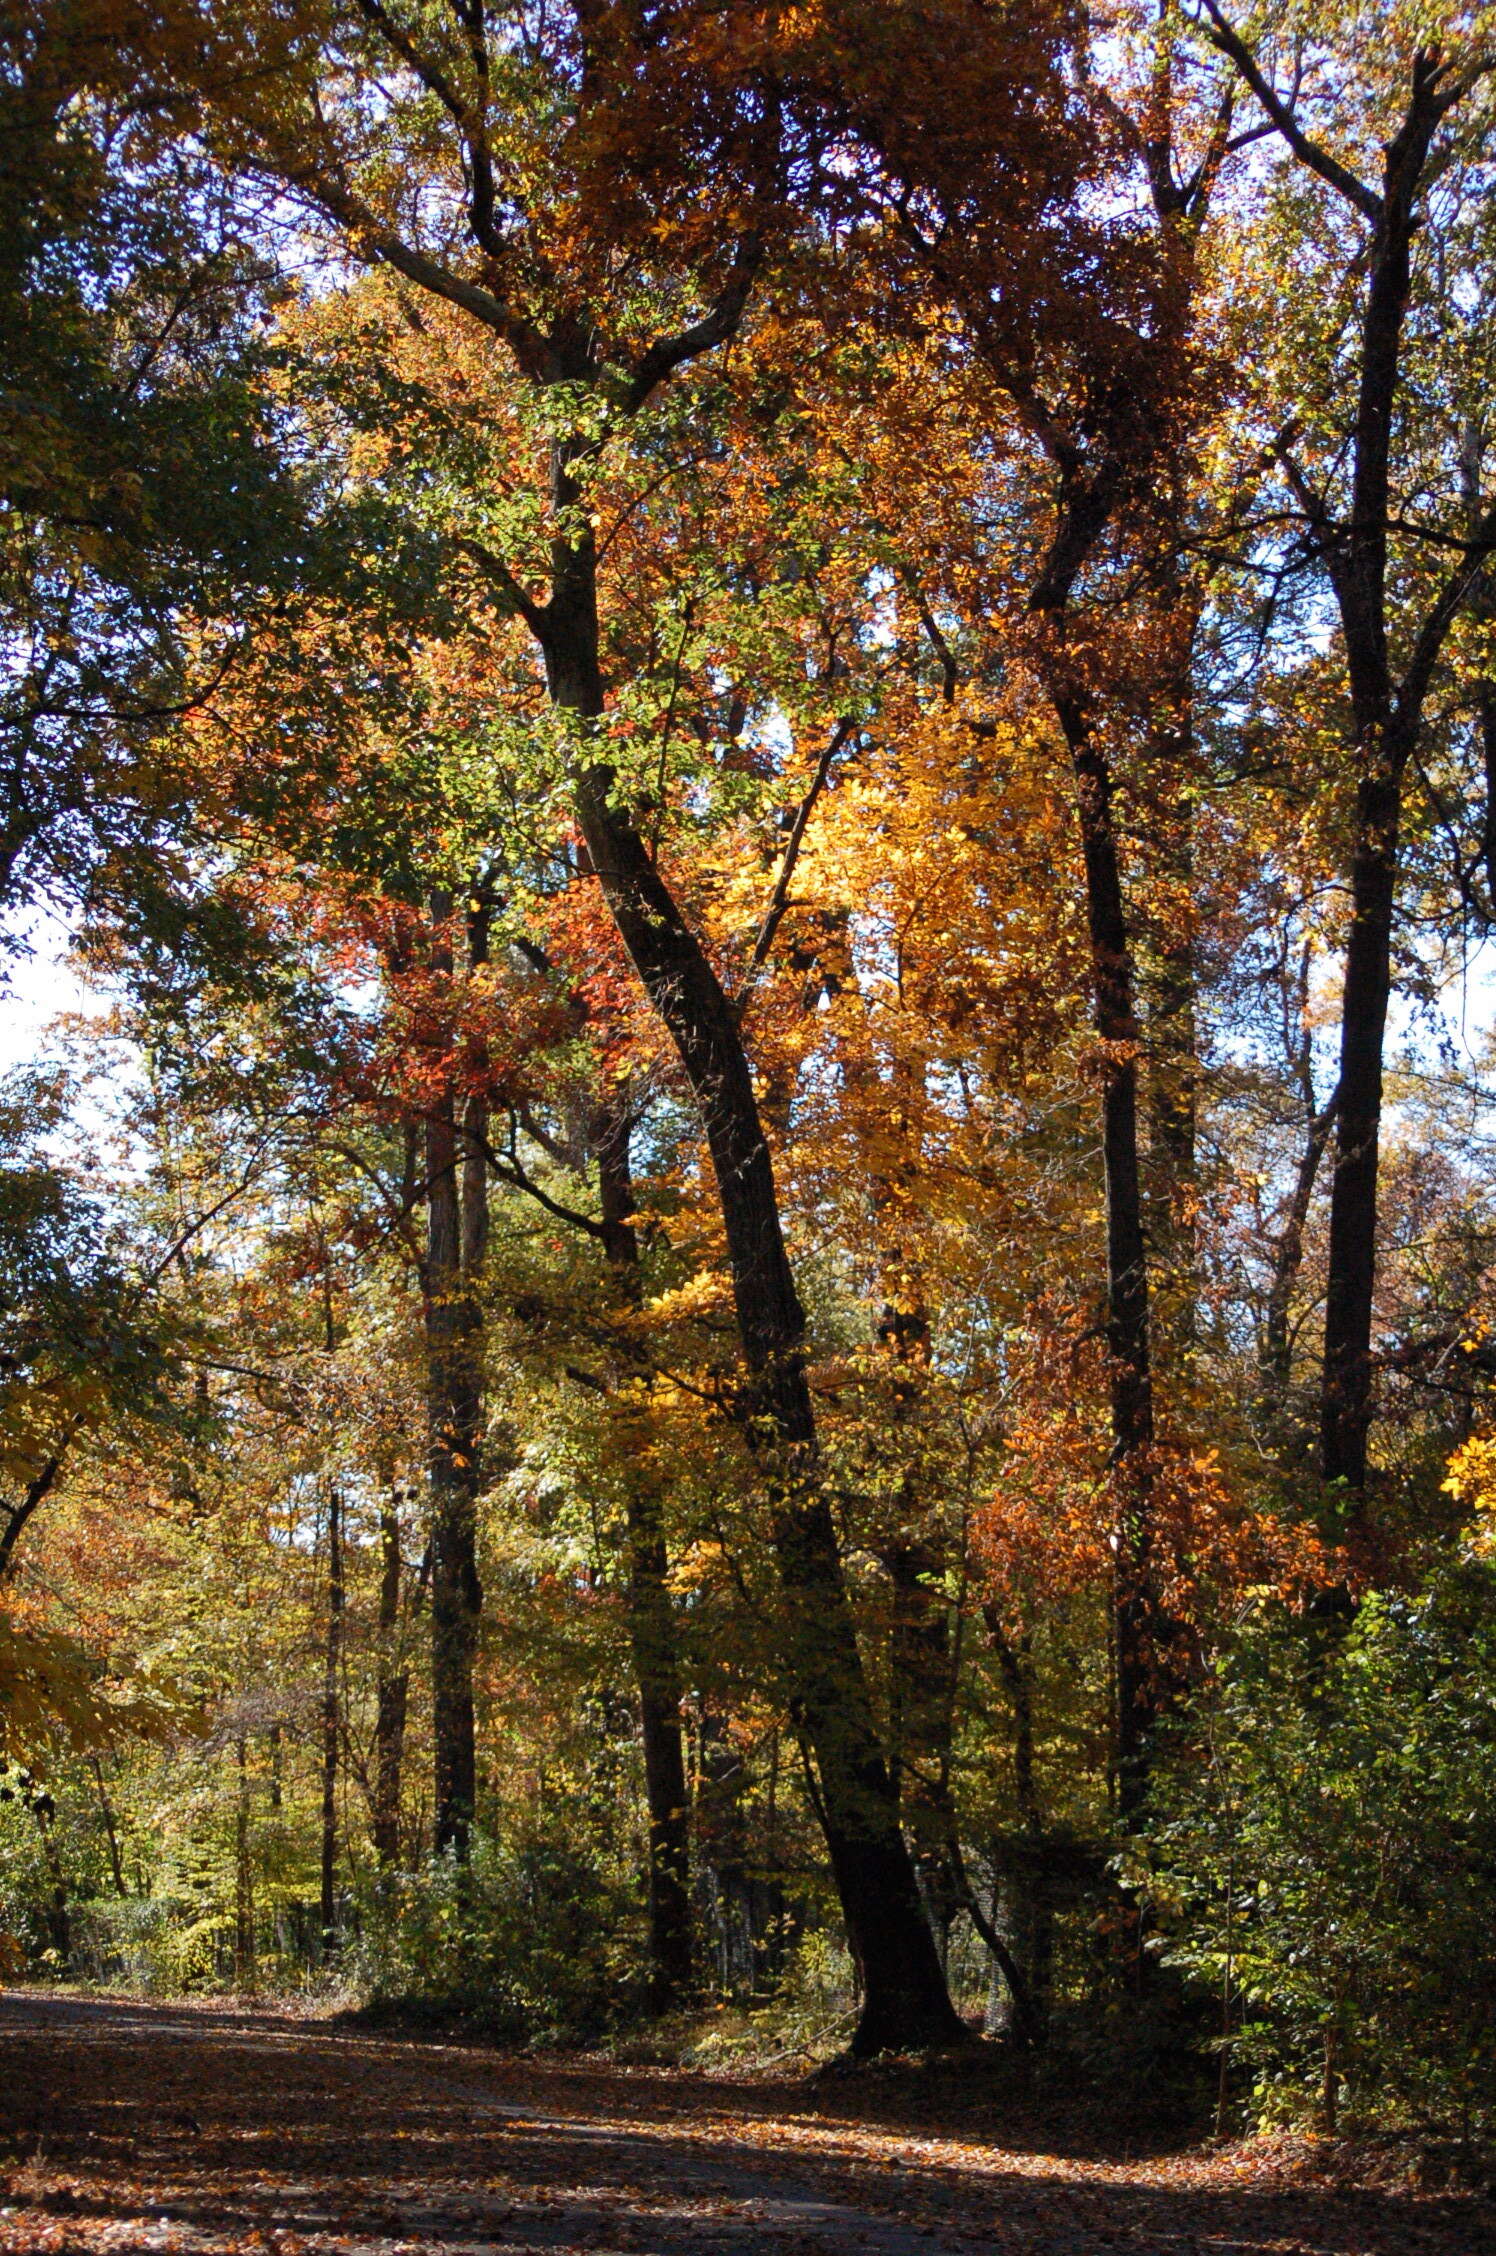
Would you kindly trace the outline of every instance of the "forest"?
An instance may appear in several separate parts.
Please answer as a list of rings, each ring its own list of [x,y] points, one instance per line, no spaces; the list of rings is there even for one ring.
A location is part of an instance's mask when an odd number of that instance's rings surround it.
[[[993,2057],[1029,2091],[1128,2088],[1151,2115],[1213,2131],[1496,2135],[1496,7],[1474,0],[3,0],[0,26],[0,1982],[65,1995],[277,2000],[387,2028],[710,2072]]]

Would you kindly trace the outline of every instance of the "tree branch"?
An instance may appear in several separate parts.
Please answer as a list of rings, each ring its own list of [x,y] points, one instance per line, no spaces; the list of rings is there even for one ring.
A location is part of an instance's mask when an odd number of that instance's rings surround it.
[[[272,172],[344,228],[368,260],[389,265],[422,290],[462,309],[506,341],[524,366],[531,369],[546,360],[547,348],[544,336],[490,290],[455,273],[438,260],[412,246],[376,215],[347,184],[307,161],[287,156]]]
[[[724,287],[706,315],[672,337],[655,341],[636,362],[626,399],[628,413],[638,412],[653,391],[677,368],[724,343],[736,332],[764,258],[764,246],[756,234],[743,237],[736,247]]]
[[[142,1295],[159,1281],[188,1244],[206,1228],[222,1212],[247,1191],[253,1181],[270,1138],[268,1133],[255,1150],[239,1181],[187,1226],[139,1282]]]
[[[1245,43],[1214,0],[1202,0],[1212,27],[1206,31],[1211,43],[1234,64],[1275,127],[1297,157],[1330,185],[1375,227],[1383,216],[1383,199],[1305,133],[1296,120],[1291,106],[1278,94]]]
[[[494,1175],[534,1200],[556,1219],[580,1230],[600,1241],[605,1235],[601,1222],[555,1200],[524,1171],[512,1142],[508,1156],[497,1152],[487,1138],[464,1126],[461,1133],[464,1138],[477,1146]]]
[[[1008,1986],[1018,2029],[1025,2043],[1035,2043],[1039,2032],[1036,2011],[1023,1976],[1006,1944],[983,1912],[968,1875],[956,1830],[953,1824],[948,1834],[947,1845],[952,1871],[966,1911],[980,1938],[996,1961]]]
[[[809,787],[799,806],[783,856],[770,903],[758,932],[743,983],[733,1006],[741,1018],[756,980],[769,955],[777,931],[789,904],[789,889],[803,839],[816,804],[827,783],[834,761],[856,729],[856,721],[848,717],[839,722],[820,758]]]
[[[380,0],[355,0],[358,10],[396,52],[424,87],[436,96],[467,137],[471,135],[473,116],[471,107],[440,67],[425,55],[409,32],[389,13]]]
[[[81,1422],[76,1415],[67,1425],[55,1451],[28,1486],[19,1505],[5,1507],[8,1513],[7,1523],[0,1535],[0,1581],[7,1575],[18,1539],[30,1518],[51,1490],[60,1472],[68,1450]]]
[[[1496,551],[1496,498],[1482,512],[1464,549],[1463,561],[1449,574],[1416,639],[1395,701],[1394,724],[1401,732],[1416,729],[1432,673],[1452,623]]]
[[[938,658],[942,671],[942,702],[948,705],[953,704],[959,679],[957,663],[948,641],[930,609],[916,575],[909,565],[899,565],[899,571],[914,604],[923,630]]]
[[[476,563],[513,610],[521,617],[544,649],[549,631],[549,607],[535,603],[503,560],[485,544],[470,536],[454,536],[453,545]]]

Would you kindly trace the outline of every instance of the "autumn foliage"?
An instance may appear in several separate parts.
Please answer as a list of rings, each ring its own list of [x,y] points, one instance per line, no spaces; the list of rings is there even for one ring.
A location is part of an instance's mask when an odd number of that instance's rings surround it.
[[[318,1982],[528,2039],[659,2020],[700,2045],[706,2010],[776,2006],[800,2046],[912,2051],[963,2045],[978,2015],[1024,2052],[1133,2042],[1169,2072],[1217,2043],[1221,2119],[1254,2088],[1472,2109],[1477,2041],[1452,2015],[1437,2076],[1287,1978],[1299,1912],[1245,1910],[1229,1815],[1276,1790],[1251,1741],[1276,1697],[1293,1780],[1356,1714],[1384,1717],[1485,1574],[1492,1506],[1490,1017],[1480,977],[1448,1007],[1496,912],[1496,511],[1489,468],[1491,29],[1480,10],[1180,9],[1084,11],[983,0],[557,7],[103,0],[8,33],[5,91],[49,192],[38,220],[5,174],[0,291],[22,324],[40,454],[1,449],[13,815],[0,866],[6,908],[61,907],[102,1009],[6,1086],[0,1337],[0,1899],[35,1964],[165,1984]],[[213,516],[174,501],[180,433],[207,432]],[[1240,1825],[1267,1874],[1298,1856],[1255,1803]],[[1259,2027],[1231,1935],[1257,1917]]]

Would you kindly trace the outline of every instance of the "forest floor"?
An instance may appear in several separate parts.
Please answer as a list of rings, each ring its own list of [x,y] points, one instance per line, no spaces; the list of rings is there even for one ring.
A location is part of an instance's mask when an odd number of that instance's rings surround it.
[[[1015,2125],[971,2093],[939,2105],[911,2084],[859,2076],[802,2083],[720,2079],[571,2058],[511,2058],[466,2045],[415,2043],[276,2012],[21,1992],[0,1995],[0,2256],[151,2250],[219,2256],[252,2249],[287,2256],[568,2256],[976,2256],[1096,2256],[1122,2248],[1141,2256],[1474,2256],[1496,2249],[1496,2208],[1488,2201],[1348,2181],[1345,2153],[1297,2140],[1130,2155],[1120,2143]]]

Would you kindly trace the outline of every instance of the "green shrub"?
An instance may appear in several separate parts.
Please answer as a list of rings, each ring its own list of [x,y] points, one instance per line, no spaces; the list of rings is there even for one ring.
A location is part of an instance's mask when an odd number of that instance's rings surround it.
[[[581,2041],[601,2034],[641,2011],[643,1992],[638,1906],[572,1849],[545,1841],[508,1846],[476,1834],[466,1867],[449,1858],[436,1858],[414,1873],[383,1875],[369,1886],[346,1971],[369,2006],[416,2018],[455,2019],[502,2042]]]
[[[1241,1635],[1204,1704],[1194,1754],[1178,1758],[1158,1788],[1145,1870],[1170,1958],[1215,1992],[1232,2080],[1251,2075],[1251,2105],[1259,2121],[1319,2117],[1327,2129],[1346,2119],[1437,2123],[1465,2138],[1496,2123],[1496,1569],[1472,1559],[1447,1570],[1417,1596],[1368,1598],[1343,1637],[1280,1619],[1255,1622]]]

